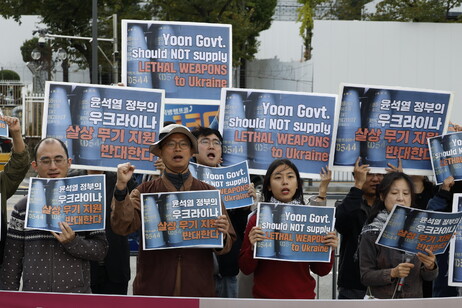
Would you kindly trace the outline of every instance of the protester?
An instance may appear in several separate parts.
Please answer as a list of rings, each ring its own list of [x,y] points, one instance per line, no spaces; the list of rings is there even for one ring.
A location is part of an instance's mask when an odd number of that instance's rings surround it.
[[[462,193],[462,182],[455,182],[454,177],[450,176],[443,181],[434,197],[429,201],[427,209],[433,211],[452,212],[453,194],[455,192]],[[457,287],[451,286],[448,285],[449,259],[449,246],[444,253],[436,256],[439,272],[438,277],[433,282],[432,297],[456,297],[459,295]]]
[[[400,298],[423,298],[422,284],[423,280],[430,281],[435,279],[438,274],[435,255],[428,249],[424,249],[427,254],[420,252],[411,257],[402,251],[375,244],[380,232],[384,228],[388,215],[396,205],[411,207],[415,201],[414,187],[411,178],[402,172],[393,172],[384,176],[382,181],[378,188],[379,197],[374,204],[362,232],[359,247],[359,256],[361,280],[364,285],[368,287],[367,294],[379,299]],[[401,278],[405,278],[405,283],[402,283]],[[402,285],[402,291],[398,286]]]
[[[340,234],[340,251],[338,275],[338,299],[363,299],[365,295],[366,287],[362,284],[360,279],[358,258],[356,253],[358,246],[358,238],[361,232],[363,226],[376,199],[376,190],[377,186],[381,181],[384,175],[376,173],[370,173],[369,165],[366,164],[360,165],[360,158],[358,158],[355,164],[353,173],[355,183],[347,195],[340,203],[336,205],[336,219],[335,228]]]
[[[242,208],[227,210],[230,219],[236,234],[236,240],[233,245],[230,252],[226,254],[217,256],[218,268],[215,275],[216,290],[219,297],[236,298],[238,295],[238,283],[237,276],[239,272],[239,267],[238,262],[240,247],[241,247],[248,216],[250,212],[250,206]],[[211,167],[219,167],[222,161],[222,147],[223,139],[220,132],[214,129],[203,127],[198,127],[191,132],[197,138],[198,144],[198,153],[194,155],[193,159],[199,164]],[[251,184],[250,193],[255,197],[255,192],[253,188],[253,184]]]
[[[310,273],[310,271],[320,276],[326,275],[331,271],[334,258],[334,253],[332,253],[331,262],[327,263],[319,262],[288,262],[272,260],[256,259],[253,256],[253,250],[256,243],[265,239],[264,233],[260,227],[256,225],[256,215],[252,215],[249,220],[245,233],[244,240],[240,253],[239,264],[241,271],[245,274],[254,274],[253,296],[257,298],[292,299],[315,299],[315,293],[314,291],[316,282]],[[297,168],[290,160],[284,159],[277,159],[271,163],[264,178],[263,191],[264,201],[273,203],[304,204],[302,181]],[[335,232],[329,232],[324,238],[322,243],[335,249],[338,243],[338,239]]]
[[[4,121],[8,126],[9,132],[12,139],[12,153],[11,157],[0,174],[1,226],[0,249],[0,265],[3,260],[3,255],[7,230],[7,200],[14,194],[26,175],[30,167],[29,162],[29,154],[21,134],[21,126],[18,118],[6,116],[0,116],[0,120]]]
[[[137,295],[176,296],[204,296],[211,297],[215,296],[215,287],[213,273],[213,253],[220,254],[228,253],[235,239],[234,229],[230,224],[225,208],[222,204],[223,214],[216,219],[215,223],[216,229],[224,235],[224,247],[220,249],[202,248],[147,250],[140,249],[137,264],[136,275],[133,285],[133,293]],[[116,188],[112,205],[113,211],[111,217],[112,229],[118,234],[127,235],[141,228],[141,221],[140,194],[151,193],[204,190],[214,190],[215,188],[194,178],[189,171],[189,161],[193,154],[197,153],[197,140],[185,126],[172,124],[162,128],[159,135],[159,140],[150,147],[151,152],[162,159],[165,169],[160,178],[141,184],[128,195],[127,183],[133,174],[135,167],[129,163],[118,165]]]
[[[128,291],[128,283],[131,277],[130,272],[130,250],[128,236],[122,236],[114,233],[110,224],[111,208],[111,204],[114,192],[117,174],[114,172],[91,170],[72,170],[69,174],[69,176],[100,174],[104,174],[106,186],[106,212],[107,222],[105,228],[106,237],[108,242],[108,251],[106,256],[102,262],[91,261],[91,291],[95,294],[112,294],[127,295]],[[133,176],[128,183],[128,189],[130,193],[137,185]]]
[[[410,175],[414,185],[415,193],[415,202],[413,206],[414,207],[419,209],[426,210],[428,202],[432,199],[436,192],[435,186],[429,181],[428,177],[419,175]],[[433,281],[423,281],[423,298],[432,298]],[[438,261],[438,255],[437,258]]]
[[[1,269],[1,289],[8,290],[19,290],[22,275],[22,291],[55,292],[82,293],[90,293],[90,261],[102,261],[106,254],[108,246],[104,231],[76,232],[65,222],[58,222],[62,233],[25,229],[25,222],[26,206],[28,197],[26,196],[15,205],[8,229],[4,257],[4,262]],[[54,138],[45,138],[40,141],[35,148],[32,166],[40,178],[66,178],[71,163],[66,146],[62,141]]]

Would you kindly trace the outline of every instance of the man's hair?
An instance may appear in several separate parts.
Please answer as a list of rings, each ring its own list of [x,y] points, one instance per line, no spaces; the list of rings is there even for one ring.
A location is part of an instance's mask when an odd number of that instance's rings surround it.
[[[198,140],[201,136],[205,137],[213,134],[217,136],[221,143],[222,141],[223,143],[223,138],[221,134],[218,130],[210,128],[199,126],[193,130],[192,133]]]
[[[69,155],[67,147],[64,142],[59,139],[51,137],[46,137],[48,138],[44,138],[38,142],[39,143],[35,146],[33,155],[34,161],[37,161],[37,153],[38,149],[42,143],[48,144],[49,143],[56,141],[61,145],[65,152],[66,156],[66,158],[69,158]]]

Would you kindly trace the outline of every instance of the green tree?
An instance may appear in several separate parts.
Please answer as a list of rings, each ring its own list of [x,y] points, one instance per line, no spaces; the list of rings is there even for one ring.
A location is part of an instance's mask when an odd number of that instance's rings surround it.
[[[305,60],[311,59],[311,54],[312,48],[311,43],[313,32],[314,23],[313,21],[315,17],[322,19],[356,20],[360,20],[363,19],[363,9],[366,4],[373,0],[298,0],[298,3],[303,4],[298,10],[298,17],[297,21],[301,22],[300,30],[300,34],[304,40],[305,50],[304,56]]]
[[[154,16],[162,20],[171,21],[185,21],[215,23],[232,24],[233,48],[233,66],[240,66],[244,61],[253,59],[258,49],[259,44],[257,40],[260,32],[269,28],[272,20],[277,2],[277,0],[217,0],[213,1],[207,0],[191,0],[187,1],[169,0],[150,0],[145,8],[149,12]]]
[[[302,6],[298,10],[298,16],[297,21],[302,23],[299,29],[300,35],[304,41],[305,50],[304,55],[305,60],[311,59],[311,52],[312,48],[311,43],[313,33],[314,23],[314,19],[315,11],[316,7],[328,1],[329,0],[297,0]]]
[[[365,5],[373,0],[329,0],[324,2],[321,6],[325,6],[329,9],[326,10],[328,15],[332,18],[335,18],[341,20],[363,20],[363,10]]]
[[[91,37],[92,1],[88,0],[68,0],[64,1],[60,0],[44,0],[34,1],[11,0],[0,2],[0,15],[6,18],[11,18],[20,23],[22,15],[39,15],[46,26],[49,33],[62,35]],[[118,14],[119,25],[121,19],[151,19],[139,5],[139,0],[98,0],[98,37],[112,37],[112,20],[109,18],[114,14]],[[70,61],[77,64],[82,68],[90,67],[91,72],[91,44],[89,41],[73,39],[56,39],[51,41],[50,47],[65,47],[69,54]],[[112,52],[112,44],[108,42],[100,42],[99,44],[106,54],[110,56]],[[103,57],[99,56],[99,62],[102,66],[104,71],[111,71],[111,66]]]
[[[12,80],[19,81],[20,79],[20,78],[19,74],[14,71],[10,70],[0,70],[0,80]]]
[[[406,22],[410,21],[415,22],[444,22],[455,21],[450,15],[449,12],[453,9],[462,5],[462,0],[384,0],[376,5],[376,12],[368,15],[369,20],[382,21],[401,21]]]

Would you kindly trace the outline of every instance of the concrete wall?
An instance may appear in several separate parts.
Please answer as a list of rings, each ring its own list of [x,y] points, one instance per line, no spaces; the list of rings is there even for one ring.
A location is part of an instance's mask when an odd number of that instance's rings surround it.
[[[314,92],[331,93],[338,93],[340,82],[381,85],[411,87],[450,91],[456,92],[451,120],[461,125],[462,121],[459,116],[462,112],[462,41],[462,24],[424,23],[377,22],[355,21],[322,21],[315,21],[313,46],[314,78]]]

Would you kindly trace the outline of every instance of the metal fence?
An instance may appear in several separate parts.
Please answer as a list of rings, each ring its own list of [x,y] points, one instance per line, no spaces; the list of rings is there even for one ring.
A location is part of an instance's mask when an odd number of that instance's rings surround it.
[[[0,80],[0,105],[3,109],[6,106],[21,106],[21,97],[22,89],[24,85],[21,81]]]
[[[44,95],[23,95],[23,106],[22,123],[24,123],[23,128],[23,135],[26,136],[26,139],[35,138],[40,138],[42,133],[42,120],[44,105]]]

